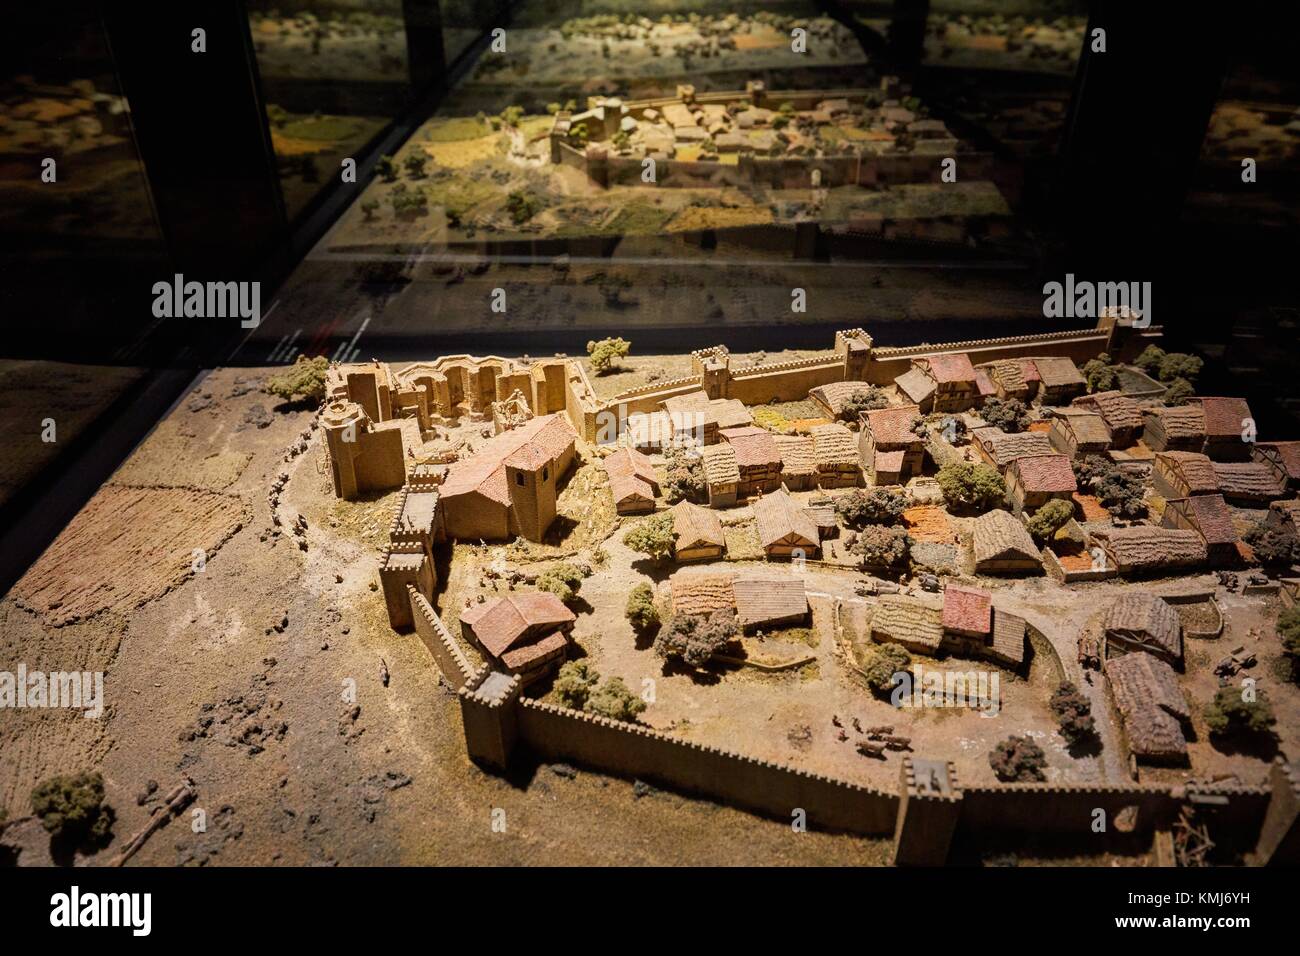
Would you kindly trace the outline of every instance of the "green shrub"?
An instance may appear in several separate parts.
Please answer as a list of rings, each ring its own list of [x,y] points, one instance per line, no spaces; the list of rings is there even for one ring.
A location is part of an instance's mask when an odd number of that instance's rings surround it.
[[[1003,502],[1006,495],[1006,486],[998,472],[987,465],[964,462],[950,462],[941,466],[936,478],[947,504],[951,509],[984,512]]]
[[[1229,685],[1220,687],[1205,710],[1205,719],[1212,733],[1226,737],[1258,735],[1267,732],[1276,721],[1272,708],[1263,692],[1258,690],[1254,700],[1247,700],[1241,688]]]
[[[591,366],[598,375],[604,374],[610,371],[617,365],[618,360],[629,355],[631,343],[620,337],[610,337],[605,339],[588,341],[587,346],[587,352]]]
[[[1052,499],[1039,508],[1027,523],[1027,527],[1033,537],[1041,543],[1050,541],[1059,529],[1069,522],[1073,516],[1073,504],[1060,499]]]
[[[304,355],[299,355],[293,366],[281,374],[269,377],[264,384],[264,391],[288,401],[300,399],[317,403],[324,399],[329,360],[324,356],[309,358]]]
[[[652,629],[660,623],[660,617],[654,602],[654,594],[650,584],[642,583],[636,586],[629,595],[624,614],[638,633],[644,633]]]
[[[655,652],[666,660],[678,660],[688,666],[697,668],[703,666],[740,634],[734,610],[723,607],[707,617],[694,615],[674,615],[659,633],[654,644]]]
[[[665,511],[642,520],[624,534],[623,543],[634,551],[646,555],[656,563],[663,563],[672,557],[675,544],[674,518],[671,512]]]
[[[114,810],[104,804],[105,793],[103,779],[99,772],[84,772],[73,775],[60,775],[45,779],[32,790],[31,799],[33,813],[53,838],[70,844],[89,848],[101,846],[109,841],[114,820]]]
[[[861,665],[868,687],[877,695],[886,694],[893,686],[893,674],[904,672],[910,667],[912,660],[910,653],[901,645],[894,643],[877,644],[867,652]]]

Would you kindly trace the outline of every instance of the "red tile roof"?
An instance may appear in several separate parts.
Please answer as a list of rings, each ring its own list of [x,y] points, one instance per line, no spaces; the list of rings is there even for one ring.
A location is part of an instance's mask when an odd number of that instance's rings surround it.
[[[992,396],[996,394],[996,388],[987,371],[981,368],[975,368],[975,377],[976,385],[980,395],[984,397]]]
[[[945,384],[950,383],[974,382],[976,377],[974,368],[968,356],[964,353],[943,353],[929,356],[922,360],[927,364],[931,375],[937,383]]]
[[[718,434],[735,449],[736,462],[739,468],[770,466],[778,466],[781,461],[780,453],[772,433],[758,426],[747,426],[738,428],[724,429]]]
[[[1231,437],[1240,438],[1245,421],[1254,418],[1247,403],[1243,398],[1225,397],[1201,397],[1200,401],[1204,417],[1205,431],[1208,437],[1216,437],[1220,438]]]
[[[514,646],[533,626],[561,626],[576,620],[576,616],[555,595],[548,592],[519,592],[491,600],[481,605],[473,605],[460,614],[461,623],[469,626],[480,643],[495,657],[499,657]]]
[[[1234,525],[1231,511],[1221,494],[1206,494],[1179,500],[1179,505],[1186,508],[1195,527],[1206,540],[1207,544],[1229,544],[1237,541],[1239,537]],[[1168,505],[1172,505],[1176,502],[1172,501]]]
[[[1077,491],[1077,483],[1068,457],[1063,455],[1041,455],[1016,458],[1008,468],[1017,472],[1021,485],[1026,491],[1034,492],[1060,493]]]
[[[985,634],[990,633],[992,626],[991,596],[989,592],[957,585],[949,585],[944,589],[943,629],[962,633]]]
[[[922,443],[922,438],[911,429],[920,418],[919,408],[915,405],[905,405],[866,412],[862,418],[877,446],[886,445],[910,445]]]
[[[504,468],[507,463],[514,467],[536,470],[558,459],[576,439],[576,433],[563,415],[553,414],[532,419],[521,426],[502,433],[488,440],[469,458],[452,464],[440,489],[443,499],[462,494],[477,492],[502,504],[510,505],[510,494]]]

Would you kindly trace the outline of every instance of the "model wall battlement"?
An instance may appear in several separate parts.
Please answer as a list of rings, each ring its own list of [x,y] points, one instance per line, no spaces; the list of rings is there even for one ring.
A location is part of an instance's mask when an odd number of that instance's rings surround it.
[[[433,657],[447,683],[457,691],[469,684],[476,675],[473,667],[464,655],[459,646],[427,599],[414,586],[408,585],[407,592],[417,633]],[[486,676],[488,670],[484,669],[482,677]]]
[[[1094,329],[1070,330],[903,347],[872,347],[870,335],[860,328],[840,331],[836,337],[836,356],[797,359],[732,370],[728,362],[716,376],[721,387],[718,397],[739,399],[748,404],[803,400],[811,388],[846,380],[861,380],[880,385],[888,384],[909,367],[913,358],[960,352],[969,353],[974,363],[1018,357],[1059,356],[1082,362],[1107,352],[1117,359],[1134,356],[1163,333],[1159,325],[1141,329],[1126,325],[1115,326],[1103,318]],[[665,399],[704,387],[704,374],[700,373],[620,391],[605,407],[615,412],[621,404],[630,412],[655,412]],[[709,349],[692,353],[694,364],[700,364],[695,355],[711,354]],[[849,350],[849,340],[862,343],[864,348]]]
[[[764,814],[788,820],[797,808],[806,811],[809,823],[833,829],[876,835],[890,832],[897,813],[898,795],[782,764],[689,740],[683,740],[643,726],[613,720],[522,697],[518,702],[518,737],[535,755],[552,760],[567,760],[617,774],[662,782],[686,792],[715,798]]]

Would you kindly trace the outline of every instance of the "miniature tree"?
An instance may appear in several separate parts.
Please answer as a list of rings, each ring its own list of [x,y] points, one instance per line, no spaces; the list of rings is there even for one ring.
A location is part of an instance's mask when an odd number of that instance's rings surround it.
[[[949,462],[940,468],[936,478],[948,506],[957,510],[984,512],[1001,503],[1006,495],[1005,483],[997,471],[987,465],[964,462]]]
[[[505,209],[515,225],[520,225],[532,219],[542,209],[542,203],[538,198],[525,189],[517,189],[508,194]]]
[[[591,694],[599,680],[599,675],[584,658],[565,662],[560,668],[553,689],[557,697],[564,706],[579,710],[584,709]]]
[[[877,644],[866,654],[861,666],[868,687],[877,695],[883,694],[893,687],[895,674],[905,672],[912,662],[911,655],[904,646],[894,643]]]
[[[662,659],[679,661],[690,667],[699,668],[723,650],[739,633],[734,610],[730,608],[721,608],[708,616],[692,615],[674,615],[660,632],[655,641],[654,650]]]
[[[1096,392],[1108,391],[1115,388],[1118,382],[1118,373],[1112,364],[1111,357],[1104,353],[1085,363],[1081,371],[1087,383],[1089,393]]]
[[[631,722],[646,709],[646,703],[635,695],[631,691],[620,677],[615,676],[608,679],[591,693],[584,707],[584,711],[615,720]]]
[[[561,111],[562,105],[558,102],[549,102],[546,107],[547,114],[554,115]]]
[[[575,600],[583,578],[582,572],[572,564],[560,563],[544,571],[537,577],[535,585],[538,590],[552,593],[567,605]]]
[[[620,337],[611,337],[587,342],[587,352],[591,366],[598,376],[608,373],[616,367],[618,360],[627,356],[630,350],[630,342]]]
[[[890,403],[887,395],[882,388],[871,386],[865,389],[855,390],[844,402],[838,416],[839,420],[857,422],[860,413],[872,410],[882,409],[888,407]]]
[[[110,841],[115,814],[111,807],[104,804],[105,793],[103,779],[99,772],[85,772],[72,775],[59,775],[45,779],[32,790],[31,799],[33,813],[53,839],[74,847],[96,848]]]
[[[629,595],[625,610],[625,615],[637,633],[644,634],[655,628],[660,622],[659,612],[654,602],[654,595],[652,587],[646,583],[641,583],[636,586]]]
[[[1272,708],[1263,692],[1259,691],[1252,699],[1248,699],[1242,688],[1230,686],[1220,686],[1211,702],[1206,706],[1205,715],[1206,722],[1212,733],[1226,738],[1255,736],[1265,733],[1277,721]]]
[[[1267,567],[1283,567],[1300,560],[1300,540],[1295,533],[1287,529],[1273,528],[1261,523],[1256,523],[1243,534],[1243,539],[1251,548],[1257,561]]]
[[[395,215],[400,218],[411,219],[423,214],[427,211],[428,199],[422,189],[409,189],[405,183],[398,183],[389,194],[389,200]]]
[[[993,397],[986,400],[980,411],[981,416],[985,422],[1008,433],[1018,433],[1027,428],[1031,420],[1031,416],[1023,403],[1016,399],[1004,399]]]
[[[1158,366],[1158,377],[1161,382],[1170,383],[1180,378],[1193,383],[1202,370],[1203,362],[1199,357],[1184,353],[1166,353],[1161,359]]]
[[[267,104],[266,109],[267,118],[272,127],[279,128],[283,128],[289,121],[290,117],[288,112],[282,107],[276,104]]]
[[[422,150],[417,148],[408,152],[402,162],[409,178],[418,179],[425,177],[429,156]]]
[[[570,144],[578,148],[583,148],[589,143],[589,133],[585,123],[577,123],[570,127],[568,139]]]
[[[1133,518],[1142,516],[1146,511],[1144,496],[1144,485],[1140,478],[1117,467],[1113,467],[1095,482],[1095,494],[1102,505],[1112,514],[1120,517]]]
[[[682,447],[671,447],[666,454],[667,466],[663,488],[666,501],[671,504],[683,500],[699,502],[705,498],[706,489],[701,456],[688,454]]]
[[[1064,680],[1050,698],[1050,706],[1057,718],[1061,735],[1072,745],[1088,740],[1096,736],[1096,729],[1094,720],[1090,713],[1091,707],[1090,700],[1071,682]]]
[[[288,401],[300,400],[311,402],[320,402],[325,398],[326,377],[330,361],[324,356],[310,358],[300,354],[293,365],[282,374],[268,378],[264,385],[264,391]]]
[[[369,222],[374,221],[376,213],[380,205],[378,200],[373,198],[369,198],[362,201],[360,205],[364,221]]]
[[[397,178],[397,169],[394,159],[391,155],[381,155],[377,161],[375,167],[375,173],[385,182],[394,182]]]
[[[1043,782],[1046,778],[1043,771],[1046,766],[1045,753],[1029,736],[1012,736],[999,743],[989,755],[989,763],[999,781],[1006,782]]]
[[[1083,457],[1072,462],[1072,467],[1078,486],[1082,489],[1090,489],[1095,482],[1111,472],[1116,466],[1107,458],[1095,454]]]
[[[1166,354],[1164,350],[1155,345],[1149,345],[1134,361],[1135,365],[1148,375],[1154,376],[1158,374],[1159,367]]]
[[[1167,387],[1162,397],[1163,403],[1168,406],[1177,406],[1185,404],[1194,396],[1194,386],[1186,378],[1176,377]]]
[[[906,493],[884,488],[856,489],[835,499],[835,510],[840,519],[847,525],[854,528],[860,528],[866,525],[894,524],[901,518],[910,501]]]
[[[675,542],[674,518],[671,512],[665,511],[643,520],[624,534],[623,543],[634,551],[646,555],[657,564],[662,564],[673,556]]]
[[[1300,606],[1284,609],[1279,615],[1276,626],[1276,630],[1281,642],[1284,653],[1293,658],[1300,658]]]
[[[848,549],[852,553],[860,557],[864,566],[869,568],[896,569],[906,564],[910,553],[911,539],[902,528],[880,525],[869,525],[856,534]]]
[[[1039,508],[1027,522],[1027,527],[1032,536],[1041,543],[1051,540],[1059,530],[1073,518],[1073,507],[1071,503],[1060,499],[1052,499]]]

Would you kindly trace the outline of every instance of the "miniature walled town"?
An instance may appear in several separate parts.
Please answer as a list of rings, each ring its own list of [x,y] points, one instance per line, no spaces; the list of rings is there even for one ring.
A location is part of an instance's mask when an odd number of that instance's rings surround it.
[[[1296,833],[1296,683],[1300,443],[1259,428],[1242,398],[1196,394],[1200,359],[1170,350],[1160,331],[1119,310],[1081,330],[898,348],[875,344],[869,328],[845,328],[820,350],[749,355],[714,346],[683,355],[641,354],[620,337],[592,342],[585,357],[448,356],[411,363],[305,361],[278,370],[216,369],[154,430],[0,603],[2,639],[107,672],[112,719],[44,721],[40,712],[16,711],[7,726],[0,794],[12,815],[49,765],[74,762],[102,768],[124,834],[142,828],[174,775],[194,780],[206,800],[230,800],[204,836],[149,841],[140,863],[392,862],[486,862],[934,862],[1235,863],[1290,859]],[[0,849],[38,860],[49,841],[19,822],[0,833]],[[508,839],[487,837],[480,818],[497,806],[512,820]],[[792,818],[806,822],[806,839],[789,841]]]
[[[1227,820],[1259,815],[1296,782],[1272,758],[1297,730],[1297,700],[1271,616],[1295,603],[1300,581],[1277,573],[1293,561],[1300,443],[1253,435],[1250,410],[1240,398],[1191,396],[1160,377],[1160,330],[1113,313],[1089,331],[913,348],[876,348],[864,329],[843,330],[824,357],[735,368],[725,347],[692,352],[690,375],[600,397],[580,360],[451,356],[397,370],[382,362],[330,366],[319,427],[325,472],[336,497],[395,496],[377,573],[392,630],[421,640],[444,681],[459,691],[469,757],[503,773],[520,750],[641,777],[773,815],[798,805],[821,824],[867,833],[894,832],[898,861],[942,861],[962,813],[1010,817],[1031,805],[1036,826],[1069,828],[1074,803],[1136,809],[1143,826],[1164,833],[1186,803]],[[1253,851],[1269,854],[1284,834],[1272,827]],[[901,795],[925,807],[909,822],[897,806]]]

